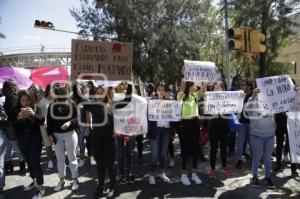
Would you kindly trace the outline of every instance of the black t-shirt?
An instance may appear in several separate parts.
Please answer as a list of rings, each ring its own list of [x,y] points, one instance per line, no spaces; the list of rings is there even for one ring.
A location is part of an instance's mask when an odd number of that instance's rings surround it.
[[[114,125],[113,122],[113,118],[112,114],[108,111],[108,109],[106,105],[101,103],[97,104],[94,102],[92,102],[89,104],[84,105],[84,110],[85,110],[91,113],[92,117],[92,125],[93,133],[101,133],[104,135],[112,135],[113,133],[113,129]]]

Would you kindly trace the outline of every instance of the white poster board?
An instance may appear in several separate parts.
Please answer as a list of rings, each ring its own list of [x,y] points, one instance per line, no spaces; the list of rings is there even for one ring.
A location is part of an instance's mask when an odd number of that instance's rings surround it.
[[[288,116],[287,123],[289,140],[290,150],[291,162],[294,163],[300,163],[300,112],[288,112],[287,114]]]
[[[184,60],[184,76],[186,81],[192,81],[196,83],[196,85],[201,85],[202,82],[206,81],[210,83],[212,83],[216,81],[220,78],[220,75],[217,73],[216,66],[214,62],[198,61]]]
[[[215,92],[206,92],[205,94],[204,109],[204,113],[207,114],[225,114],[236,113],[240,113],[242,112],[245,95],[243,91],[219,91]]]
[[[151,121],[180,121],[181,117],[182,102],[173,100],[150,100],[148,104],[148,120]]]
[[[262,110],[264,114],[274,114],[291,110],[292,107],[294,103],[295,96],[294,85],[289,75],[282,75],[278,76],[268,77],[256,79],[257,85],[257,86],[260,90],[260,94],[259,92],[258,97],[259,102],[261,105],[263,110]]]
[[[114,122],[114,129],[116,134],[131,136],[135,135],[146,134],[148,130],[147,113],[147,100],[144,98],[134,94],[133,93],[130,103],[123,108],[119,109],[114,108],[113,110]],[[119,102],[114,102],[117,103]]]

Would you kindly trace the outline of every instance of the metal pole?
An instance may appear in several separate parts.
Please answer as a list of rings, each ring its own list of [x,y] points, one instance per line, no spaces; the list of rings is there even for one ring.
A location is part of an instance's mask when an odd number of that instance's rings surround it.
[[[225,20],[225,43],[226,59],[226,78],[227,88],[229,91],[231,84],[231,71],[229,59],[230,58],[228,45],[228,34],[227,36],[228,28],[228,13],[227,0],[224,0],[224,4]]]
[[[41,27],[33,26],[36,28],[44,29],[49,30],[63,32],[67,33],[71,33],[84,36],[93,36],[95,35],[89,34],[84,34],[76,32],[64,30],[57,29],[51,28]]]

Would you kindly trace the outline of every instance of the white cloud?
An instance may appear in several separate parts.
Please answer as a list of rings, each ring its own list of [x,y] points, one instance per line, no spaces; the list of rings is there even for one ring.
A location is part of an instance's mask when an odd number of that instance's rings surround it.
[[[39,35],[31,35],[33,36],[28,35],[24,35],[24,37],[23,38],[27,40],[40,40],[43,38]]]

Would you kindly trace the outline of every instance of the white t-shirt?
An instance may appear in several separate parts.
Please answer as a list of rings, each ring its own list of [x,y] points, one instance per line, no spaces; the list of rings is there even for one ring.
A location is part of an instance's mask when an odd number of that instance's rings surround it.
[[[44,99],[40,100],[37,106],[39,107],[40,111],[39,115],[46,119],[49,105],[53,101],[46,98],[42,98]]]

